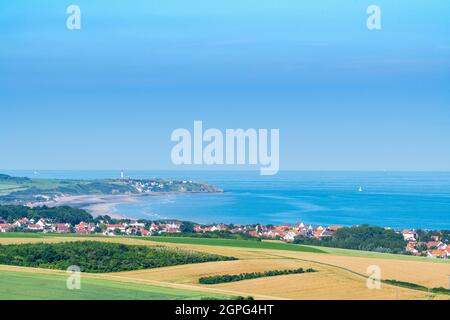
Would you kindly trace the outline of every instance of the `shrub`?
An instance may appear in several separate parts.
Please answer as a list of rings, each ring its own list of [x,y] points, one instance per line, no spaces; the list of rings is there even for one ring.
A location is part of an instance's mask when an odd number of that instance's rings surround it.
[[[305,271],[302,267],[301,269],[287,270],[277,270],[262,272],[247,273],[243,273],[236,275],[223,275],[207,277],[203,277],[199,279],[199,284],[206,284],[210,285],[213,284],[226,283],[246,280],[259,278],[264,277],[269,277],[282,275],[297,274],[301,274],[305,273],[316,272],[314,269],[310,268]]]

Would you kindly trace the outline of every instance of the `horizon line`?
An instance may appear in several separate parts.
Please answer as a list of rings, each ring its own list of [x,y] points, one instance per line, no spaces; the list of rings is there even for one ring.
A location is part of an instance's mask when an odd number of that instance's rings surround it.
[[[101,171],[106,172],[115,171],[119,172],[124,171],[124,172],[149,171],[162,172],[166,171],[173,172],[243,172],[252,172],[259,173],[259,169],[215,169],[211,168],[203,169],[128,169],[124,168],[120,169],[113,168],[103,169],[0,169],[0,174],[3,172],[26,171],[41,172],[58,171]],[[402,172],[406,173],[410,172],[421,173],[450,173],[450,169],[446,170],[441,170],[423,169],[419,170],[401,169],[394,169],[390,170],[380,169],[286,169],[284,170],[279,170],[279,173],[286,172],[387,172],[385,173],[394,172]]]

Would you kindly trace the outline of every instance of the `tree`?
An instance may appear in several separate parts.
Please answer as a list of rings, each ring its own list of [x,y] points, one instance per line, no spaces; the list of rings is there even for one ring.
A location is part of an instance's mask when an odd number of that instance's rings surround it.
[[[100,226],[96,226],[94,230],[95,233],[102,233],[104,231]]]
[[[183,233],[194,233],[195,224],[191,222],[183,222],[180,227],[180,231]]]
[[[50,220],[56,223],[63,223],[78,224],[82,221],[89,222],[93,222],[93,217],[89,213],[84,210],[67,206],[63,206],[51,208],[46,206],[30,208],[30,207],[15,205],[0,205],[0,217],[6,220],[10,223],[16,220],[23,218],[38,220],[42,218],[48,220]]]
[[[395,231],[377,227],[372,227],[367,225],[363,225],[358,227],[346,227],[338,230],[330,237],[326,237],[320,240],[316,239],[298,237],[294,242],[309,245],[315,245],[351,249],[358,250],[373,251],[389,253],[404,253],[406,245],[402,235],[395,232]]]
[[[423,252],[428,250],[428,247],[424,244],[419,244],[421,245],[416,245],[415,248],[417,250],[420,252]]]

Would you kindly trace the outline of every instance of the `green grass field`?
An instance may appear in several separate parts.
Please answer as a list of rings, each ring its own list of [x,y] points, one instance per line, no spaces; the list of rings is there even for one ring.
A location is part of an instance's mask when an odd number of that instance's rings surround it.
[[[25,188],[23,188],[16,185],[10,184],[4,184],[0,183],[0,196],[7,195],[11,193],[23,190],[27,189]]]
[[[181,237],[150,237],[148,238],[139,238],[142,239],[158,242],[200,245],[235,247],[245,248],[266,249],[296,251],[304,252],[325,253],[323,250],[316,248],[305,246],[282,243],[270,242],[264,242],[244,240],[224,239],[213,239]]]
[[[17,299],[24,300],[44,299],[49,300],[168,300],[199,299],[207,297],[216,298],[227,298],[222,295],[170,288],[166,288],[157,286],[128,283],[106,280],[86,278],[81,279],[81,290],[69,290],[66,285],[67,277],[63,275],[56,275],[26,272],[0,271],[0,299],[13,300]]]
[[[306,246],[296,245],[279,242],[264,242],[245,240],[223,239],[212,239],[200,238],[178,237],[118,237],[117,238],[131,238],[156,242],[201,245],[235,247],[247,248],[264,249],[284,250],[291,251],[309,252],[320,253],[325,253],[325,251],[317,248]],[[55,234],[29,233],[1,233],[0,238],[34,238],[57,237],[78,237],[109,238],[111,237],[99,235],[91,235]]]
[[[417,261],[430,261],[430,258],[404,255],[398,254],[392,254],[336,248],[313,246],[309,246],[297,245],[279,242],[271,242],[263,241],[261,242],[245,240],[223,239],[190,238],[186,237],[114,237],[117,238],[132,238],[157,242],[201,245],[220,246],[248,248],[263,249],[269,249],[293,251],[308,252],[325,253],[346,256],[391,259]],[[29,233],[0,233],[0,238],[33,238],[56,237],[75,237],[109,238],[101,235],[77,235],[71,234],[67,235],[55,234]],[[450,259],[432,259],[433,262],[442,263],[450,263]]]
[[[99,277],[91,275],[82,277],[82,289],[73,291],[66,288],[66,275],[60,272],[50,273],[14,269],[4,266],[0,271],[0,299],[61,299],[65,300],[88,299],[120,299],[130,300],[139,299],[158,300],[216,298],[226,298],[227,293],[217,293],[203,292],[196,288],[180,285],[166,287],[163,281],[159,287],[157,278],[147,282],[131,282],[106,274]],[[303,246],[273,241],[265,241],[261,242],[244,240],[171,237],[114,237],[114,239],[136,239],[142,244],[148,241],[159,243],[167,243],[224,247],[250,249],[261,249],[319,253],[319,255],[310,255],[322,259],[326,262],[317,262],[323,267],[338,268],[359,276],[365,277],[364,271],[358,270],[358,265],[342,266],[335,266],[335,260],[337,256],[358,257],[367,257],[374,258],[430,261],[431,259],[417,257],[333,248]],[[39,238],[37,239],[60,237],[65,239],[82,237],[71,235],[12,233],[0,234],[0,238]],[[421,271],[426,267],[431,270],[429,265],[419,266],[412,261],[411,269],[419,276],[419,280],[427,276]],[[391,272],[390,278],[414,285],[416,279],[406,277],[402,277],[402,273],[396,274]],[[433,268],[441,270],[447,267],[436,263]],[[92,234],[92,238],[109,239],[111,238]],[[448,261],[432,259],[433,262],[448,263]],[[240,292],[254,292],[246,290],[238,290],[237,295],[241,295]],[[427,288],[442,286],[441,284],[431,286],[427,284]],[[308,255],[300,259],[301,260],[308,259]],[[386,268],[390,268],[389,262],[387,262]],[[266,251],[253,251],[264,253]],[[422,282],[416,281],[423,286]],[[287,259],[292,259],[289,255]]]
[[[71,234],[67,234],[47,233],[47,234],[40,232],[8,232],[4,233],[0,233],[0,239],[3,238],[56,238],[54,237],[61,238],[65,237],[70,238],[109,238],[108,236],[98,235],[93,235],[95,234],[89,235]],[[121,238],[122,237],[117,237],[117,238]]]
[[[433,259],[426,257],[415,256],[398,254],[393,254],[376,252],[368,251],[362,251],[347,249],[338,248],[324,247],[312,246],[312,248],[319,249],[327,253],[337,255],[352,257],[363,257],[374,258],[393,259],[398,260],[421,261],[431,261],[439,263],[450,263],[450,259]]]
[[[5,233],[0,233],[0,238],[42,238],[46,237],[46,235],[41,233],[27,233],[11,232],[7,232]]]

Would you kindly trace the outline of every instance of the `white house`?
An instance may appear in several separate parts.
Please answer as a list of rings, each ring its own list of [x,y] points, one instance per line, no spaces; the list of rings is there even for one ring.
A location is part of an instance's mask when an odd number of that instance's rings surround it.
[[[129,224],[130,227],[139,228],[143,228],[145,227],[145,223],[140,223],[136,221]]]
[[[37,224],[31,224],[27,226],[27,229],[34,231],[42,231],[44,229],[41,225]]]
[[[402,233],[403,237],[405,241],[415,241],[417,238],[417,233],[413,231],[409,230],[403,230]]]
[[[0,225],[0,232],[2,233],[7,232],[14,226],[11,224],[3,223],[1,224]]]
[[[45,227],[47,224],[45,220],[44,219],[40,219],[36,224],[42,226],[40,227]]]
[[[283,238],[283,240],[290,242],[293,242],[295,240],[296,234],[293,232],[288,232]]]

